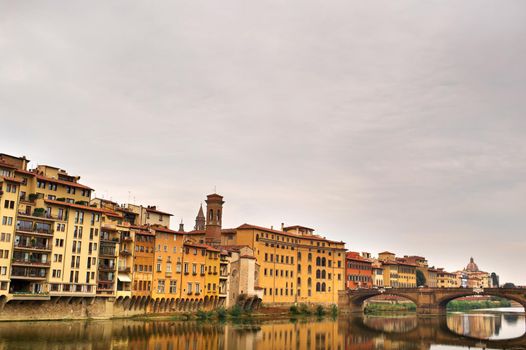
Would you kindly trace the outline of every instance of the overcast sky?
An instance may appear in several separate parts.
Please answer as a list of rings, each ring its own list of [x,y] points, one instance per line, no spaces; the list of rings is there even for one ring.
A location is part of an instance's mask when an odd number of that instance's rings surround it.
[[[82,177],[82,182],[96,189],[96,195],[122,202],[154,204],[175,214],[172,228],[183,218],[187,229],[192,228],[199,205],[214,188],[226,198],[224,225],[232,228],[246,222],[263,226],[300,224],[315,228],[319,234],[335,240],[345,240],[350,250],[425,255],[433,265],[455,271],[465,266],[472,255],[481,269],[500,274],[502,282],[511,281],[526,284],[524,256],[526,251],[526,1],[469,1],[234,0],[212,1],[0,1],[0,152],[30,157],[33,163],[56,165]]]

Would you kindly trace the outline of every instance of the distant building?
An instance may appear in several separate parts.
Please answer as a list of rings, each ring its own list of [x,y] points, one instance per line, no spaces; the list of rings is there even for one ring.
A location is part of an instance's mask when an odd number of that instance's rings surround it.
[[[357,252],[346,252],[346,288],[350,289],[363,288],[370,288],[373,286],[372,275],[372,260],[365,257],[361,255]]]
[[[469,262],[465,268],[461,271],[456,271],[457,278],[460,277],[460,286],[466,288],[488,288],[493,286],[492,278],[490,273],[482,271],[479,268],[472,256]]]

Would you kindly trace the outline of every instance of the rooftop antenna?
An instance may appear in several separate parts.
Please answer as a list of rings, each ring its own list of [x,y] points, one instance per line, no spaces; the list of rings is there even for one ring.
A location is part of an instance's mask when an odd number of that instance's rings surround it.
[[[217,192],[217,188],[215,184],[214,186],[214,192],[216,195]]]
[[[131,191],[128,191],[128,203],[130,203]]]

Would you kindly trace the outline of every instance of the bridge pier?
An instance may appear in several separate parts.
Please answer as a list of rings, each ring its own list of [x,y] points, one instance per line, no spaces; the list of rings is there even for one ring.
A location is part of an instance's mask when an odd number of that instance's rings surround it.
[[[447,314],[447,310],[446,307],[437,306],[437,305],[430,304],[418,305],[417,303],[417,306],[416,311],[417,315],[443,315]]]

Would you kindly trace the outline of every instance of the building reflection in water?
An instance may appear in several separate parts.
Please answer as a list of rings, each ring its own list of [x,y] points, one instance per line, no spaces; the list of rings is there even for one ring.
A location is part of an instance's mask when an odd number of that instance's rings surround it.
[[[252,324],[224,324],[216,322],[203,322],[136,321],[130,320],[98,321],[87,322],[75,321],[68,322],[0,323],[0,350],[14,349],[95,350],[101,349],[164,350],[241,350],[245,349],[258,350],[396,350],[430,349],[434,344],[468,347],[478,345],[480,341],[460,336],[456,334],[483,339],[491,338],[501,333],[510,334],[509,329],[521,328],[524,333],[525,322],[524,315],[476,315],[454,314],[447,318],[381,317],[346,318],[338,320],[304,321],[291,322],[287,320]],[[504,343],[501,348],[518,345],[515,343]],[[526,336],[523,344],[526,348]]]

